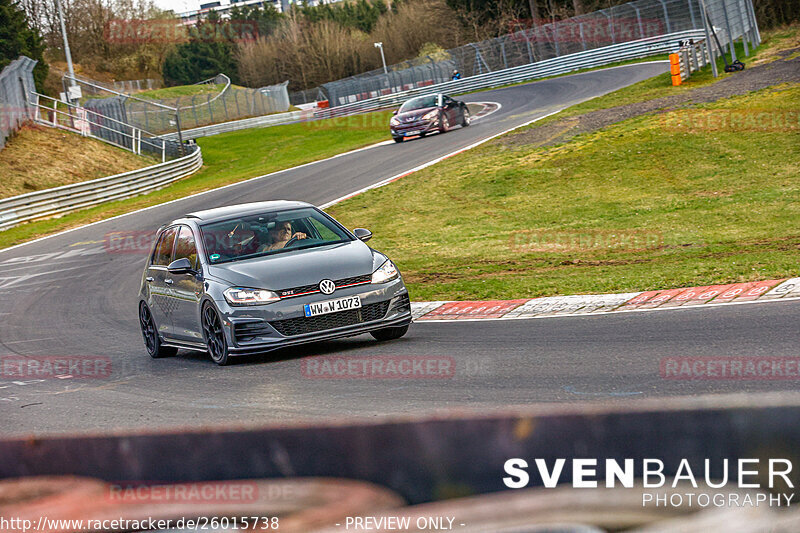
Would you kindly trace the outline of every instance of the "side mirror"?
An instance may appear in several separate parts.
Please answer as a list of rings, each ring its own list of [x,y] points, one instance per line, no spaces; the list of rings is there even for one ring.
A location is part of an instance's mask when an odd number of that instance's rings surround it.
[[[361,228],[356,228],[354,231],[354,235],[363,242],[369,241],[372,237],[372,232],[367,229]]]
[[[182,258],[176,260],[169,264],[167,268],[168,272],[175,274],[183,274],[193,272],[193,268],[188,258]]]
[[[397,115],[399,111],[399,109],[395,109],[392,114],[395,115]]]

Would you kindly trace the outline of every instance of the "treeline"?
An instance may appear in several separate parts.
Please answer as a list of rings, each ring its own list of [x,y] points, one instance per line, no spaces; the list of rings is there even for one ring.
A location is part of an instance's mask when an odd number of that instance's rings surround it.
[[[11,0],[0,0],[0,71],[12,61],[22,55],[35,59],[38,63],[34,68],[33,74],[35,83],[39,91],[43,90],[45,79],[48,73],[48,65],[44,60],[45,44],[39,32],[34,28],[25,12]]]
[[[448,48],[469,42],[468,35],[443,0],[414,0],[395,3],[390,7],[380,2],[373,2],[373,6],[384,5],[372,12],[385,9],[373,22],[369,17],[352,17],[349,21],[343,16],[328,16],[327,13],[337,13],[336,6],[312,9],[311,16],[288,16],[270,35],[262,36],[252,42],[239,43],[235,52],[238,73],[243,83],[252,86],[268,85],[289,79],[291,90],[308,89],[327,82],[382,67],[380,51],[373,44],[382,41],[387,63],[392,64],[417,57],[423,49],[434,47]]]
[[[163,61],[174,44],[163,41],[157,42],[133,39],[130,31],[118,36],[109,34],[109,29],[114,21],[128,21],[132,24],[148,20],[177,20],[174,13],[158,9],[152,0],[60,0],[73,59],[92,73],[105,73],[107,78],[123,79],[160,78]],[[45,56],[49,62],[64,62],[62,33],[54,0],[19,0],[19,4],[26,13],[32,30],[41,36],[48,52]],[[52,80],[53,90],[58,89],[58,80]]]

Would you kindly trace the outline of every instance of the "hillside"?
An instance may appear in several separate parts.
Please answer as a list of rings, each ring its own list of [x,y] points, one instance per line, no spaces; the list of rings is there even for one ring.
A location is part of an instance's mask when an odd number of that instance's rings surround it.
[[[96,140],[65,131],[41,126],[29,125],[20,130],[0,152],[0,174],[4,179],[0,181],[0,199],[44,189],[90,180],[147,166],[156,163],[154,159],[135,155],[129,152]]]

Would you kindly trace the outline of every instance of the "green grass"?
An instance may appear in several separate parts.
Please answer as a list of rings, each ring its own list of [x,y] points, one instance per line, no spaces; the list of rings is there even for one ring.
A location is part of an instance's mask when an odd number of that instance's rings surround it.
[[[61,218],[32,222],[0,232],[0,249],[41,236],[146,207],[257,176],[307,163],[388,139],[388,122],[392,112],[380,112],[351,117],[246,130],[197,139],[203,151],[204,165],[199,172],[166,188],[144,195],[69,214]]]
[[[135,94],[136,97],[154,100],[169,98],[167,99],[189,96],[210,94],[214,95],[222,91],[226,85],[223,84],[201,84],[197,85],[188,85],[169,87],[139,92]]]
[[[583,102],[535,123],[528,128],[539,127],[569,117],[627,104],[655,99],[688,91],[720,81],[735,74],[724,73],[724,62],[722,58],[717,58],[718,75],[715,79],[710,65],[694,73],[678,87],[671,86],[671,74],[667,72],[600,97]],[[800,24],[766,32],[762,36],[762,44],[755,50],[750,49],[750,56],[745,56],[742,42],[735,43],[736,57],[747,65],[771,60],[775,58],[775,51],[794,46],[800,32]],[[652,59],[668,59],[667,55]],[[627,63],[641,62],[636,60]]]
[[[329,212],[349,227],[369,227],[375,234],[373,246],[389,254],[402,270],[416,300],[532,297],[545,295],[618,292],[796,276],[800,257],[800,137],[796,120],[800,85],[753,93],[697,108],[703,110],[737,110],[745,113],[794,111],[794,127],[776,131],[697,130],[676,125],[677,113],[638,117],[552,148],[509,148],[501,138],[391,184],[365,193],[331,208]],[[574,231],[591,236],[640,231],[659,236],[660,245],[637,251],[589,246],[538,253],[511,245],[519,240],[518,231]]]

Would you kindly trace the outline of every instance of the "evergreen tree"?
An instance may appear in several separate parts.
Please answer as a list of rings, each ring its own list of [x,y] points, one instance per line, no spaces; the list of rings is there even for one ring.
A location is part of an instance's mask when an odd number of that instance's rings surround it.
[[[0,70],[6,66],[13,60],[22,55],[38,61],[34,69],[33,76],[37,90],[42,92],[43,85],[49,69],[43,58],[45,46],[41,37],[38,33],[30,24],[23,10],[13,0],[0,0]]]
[[[232,34],[219,26],[225,24],[215,12],[211,12],[208,18],[200,21],[190,33],[190,41],[179,45],[165,58],[162,73],[166,85],[186,85],[209,79],[220,73],[226,74],[234,83],[238,82],[237,67],[233,56],[234,44],[228,37]]]

